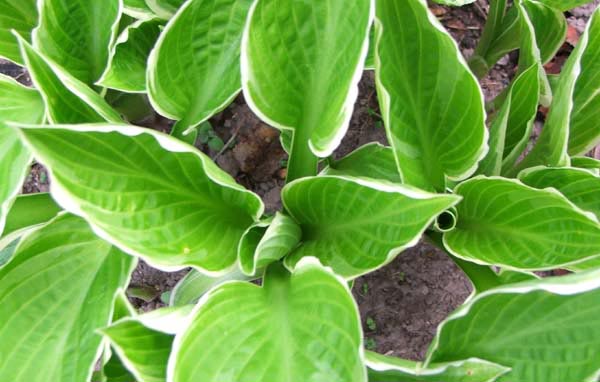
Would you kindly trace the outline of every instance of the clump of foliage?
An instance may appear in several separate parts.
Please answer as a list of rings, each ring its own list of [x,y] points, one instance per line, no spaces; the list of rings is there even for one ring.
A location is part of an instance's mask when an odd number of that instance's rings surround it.
[[[279,0],[0,0],[0,55],[27,67],[33,88],[0,76],[0,317],[0,380],[13,382],[60,381],[272,382],[456,381],[564,382],[595,381],[600,371],[600,194],[599,161],[582,156],[600,142],[600,11],[596,11],[558,78],[550,81],[543,68],[565,39],[566,23],[562,12],[587,1],[541,0],[491,0],[490,16],[478,49],[468,63],[423,0],[284,1]],[[417,363],[375,353],[372,338],[365,342],[358,310],[349,288],[351,280],[382,267],[424,237],[448,252],[474,284],[474,294],[441,324],[425,361]],[[290,154],[282,211],[267,217],[260,197],[241,186],[192,145],[216,138],[206,121],[227,106],[241,90],[255,115],[281,131],[282,144]],[[374,68],[381,114],[390,145],[368,144],[339,160],[330,158],[347,130],[363,70]],[[138,315],[123,295],[138,258],[164,271],[194,268],[170,294],[170,307]],[[519,49],[518,73],[506,91],[486,108],[478,80],[502,55]],[[16,196],[33,159],[47,167],[51,181],[50,194]],[[134,124],[151,109],[176,121],[170,136]],[[550,106],[546,124],[532,149],[527,149],[539,104]],[[532,271],[570,269],[572,275],[539,279]]]

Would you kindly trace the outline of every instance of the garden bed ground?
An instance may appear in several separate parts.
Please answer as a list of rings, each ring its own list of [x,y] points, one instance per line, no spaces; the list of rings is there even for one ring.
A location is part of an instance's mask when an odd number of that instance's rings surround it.
[[[358,302],[365,331],[367,346],[380,352],[410,359],[422,359],[439,323],[470,294],[471,284],[446,254],[422,242],[415,247],[404,252],[389,265],[356,281],[353,291]],[[205,144],[199,147],[242,184],[261,195],[269,212],[282,208],[279,195],[284,182],[286,155],[279,143],[278,132],[258,120],[239,96],[231,106],[211,120],[215,132],[227,145],[216,153]],[[348,133],[335,155],[343,156],[362,144],[373,141],[386,142],[377,104],[373,72],[366,72],[361,82],[359,96]],[[487,1],[481,0],[474,4],[459,8],[431,5],[431,9],[454,36],[466,56],[472,54],[485,19]],[[132,302],[142,310],[150,310],[163,305],[160,299],[161,294],[172,289],[176,283],[187,271],[166,273],[154,270],[142,262],[133,274],[132,285],[150,291],[155,298],[148,302],[132,297]],[[503,89],[514,75],[518,55],[512,54],[503,58],[481,82],[486,98],[491,99]],[[600,0],[596,0],[594,4],[576,9],[568,14],[570,26],[568,42],[574,43],[592,11]],[[49,180],[45,171],[40,165],[34,164],[23,188],[24,193],[48,191]],[[0,72],[13,76],[25,83],[29,82],[28,75],[21,69],[0,59]],[[170,122],[158,116],[154,116],[145,122],[149,126],[165,131],[169,130]],[[549,64],[549,70],[558,70],[572,48],[566,42],[557,61]]]

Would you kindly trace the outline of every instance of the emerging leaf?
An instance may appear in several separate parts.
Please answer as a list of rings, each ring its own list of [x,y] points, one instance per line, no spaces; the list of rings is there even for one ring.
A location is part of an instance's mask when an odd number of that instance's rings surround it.
[[[121,34],[112,48],[110,54],[109,62],[106,70],[98,82],[99,85],[127,92],[137,93],[146,91],[146,65],[148,57],[160,34],[162,23],[152,18],[151,20],[139,21],[129,26]]]
[[[402,183],[395,160],[393,149],[375,142],[362,146],[341,159],[329,162],[329,166],[322,171],[321,175],[344,175],[354,177],[371,178],[377,180],[382,180],[394,183]]]
[[[0,380],[39,382],[45,381],[79,382],[89,380],[103,339],[93,330],[106,326],[112,315],[113,302],[117,290],[127,284],[136,261],[94,235],[85,221],[77,217],[65,214],[22,238],[11,261],[0,269],[0,343]]]
[[[47,167],[52,177],[51,192],[56,201],[67,210],[85,218],[100,235],[131,254],[142,257],[154,266],[164,269],[177,269],[190,265],[214,275],[223,273],[235,263],[238,242],[245,230],[262,214],[263,204],[258,196],[240,186],[200,151],[169,136],[147,129],[129,126],[96,125],[66,126],[30,127],[21,129],[22,134],[37,159]]]
[[[486,155],[486,128],[484,122],[483,96],[476,79],[469,70],[455,42],[430,12],[424,0],[378,0],[376,27],[377,42],[376,79],[380,104],[389,139],[395,153],[401,177],[405,183],[427,190],[445,191],[446,176],[455,180],[464,179],[474,172],[478,162]]]
[[[528,15],[535,32],[535,37],[540,53],[541,64],[544,64],[548,62],[554,57],[558,50],[564,42],[567,34],[567,21],[562,11],[552,8],[537,1],[522,0],[522,3]]]
[[[254,280],[259,277],[251,277],[247,276],[238,269],[234,268],[235,269],[221,276],[212,277],[208,275],[199,272],[193,269],[183,278],[179,281],[171,293],[169,305],[174,307],[178,307],[190,304],[196,304],[200,299],[204,295],[210,290],[224,282],[236,280],[243,281],[249,281]]]
[[[591,0],[536,0],[553,8],[557,9],[561,11],[567,11],[574,8],[584,5],[591,2]]]
[[[367,378],[362,353],[362,333],[358,311],[349,289],[345,282],[323,267],[313,257],[302,260],[291,275],[278,263],[273,264],[267,271],[262,288],[247,282],[232,282],[224,284],[210,292],[195,308],[190,324],[184,332],[177,335],[169,363],[167,381],[176,382],[201,381],[236,382],[243,381],[305,381],[316,380],[332,382],[366,382]]]
[[[600,225],[593,214],[584,212],[555,190],[548,189],[540,190],[526,186],[518,181],[495,177],[490,178],[478,177],[465,182],[455,188],[455,192],[463,197],[463,201],[457,206],[458,218],[456,229],[444,234],[444,244],[451,253],[461,258],[481,264],[494,265],[517,270],[538,270],[555,268],[583,261],[600,255]]]
[[[428,362],[450,362],[477,357],[510,367],[511,371],[499,378],[497,382],[541,382],[596,381],[600,367],[600,326],[597,321],[600,316],[600,306],[597,302],[600,297],[600,271],[596,271],[562,277],[550,278],[501,287],[484,292],[476,296],[452,314],[440,327],[430,350]]]
[[[238,249],[238,257],[241,269],[243,273],[249,276],[255,276],[259,271],[264,269],[271,263],[279,260],[291,252],[294,247],[299,243],[301,236],[301,229],[292,218],[278,212],[270,222],[260,222],[249,228],[241,239]]]
[[[570,56],[562,70],[559,81],[544,128],[536,144],[531,152],[517,167],[512,174],[518,173],[522,169],[538,165],[559,166],[569,164],[569,158],[567,154],[567,148],[569,137],[569,127],[573,109],[573,97],[575,93],[576,82],[582,68],[581,61],[588,47],[589,41],[594,42],[590,47],[592,53],[595,49],[596,41],[590,32],[595,31],[600,21],[600,8],[593,14],[584,33],[581,37],[577,46]]]
[[[108,60],[109,48],[116,36],[121,9],[121,0],[113,0],[92,1],[87,0],[39,0],[40,20],[38,27],[33,31],[33,42],[36,49],[51,59],[77,79],[89,86],[93,85],[104,71]]]
[[[388,263],[404,249],[415,245],[424,231],[440,213],[457,203],[460,199],[453,195],[441,195],[431,194],[404,186],[364,179],[338,176],[319,176],[300,179],[285,186],[282,192],[282,199],[286,210],[300,224],[302,231],[301,245],[286,259],[286,264],[293,265],[305,256],[316,256],[326,265],[332,267],[336,273],[350,279],[371,271]]]

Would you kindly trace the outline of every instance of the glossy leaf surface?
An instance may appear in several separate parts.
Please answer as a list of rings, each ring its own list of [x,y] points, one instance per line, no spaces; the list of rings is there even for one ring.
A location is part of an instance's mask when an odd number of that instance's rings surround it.
[[[502,172],[505,173],[509,171],[518,159],[527,146],[532,132],[535,118],[537,113],[540,96],[540,86],[539,67],[537,63],[531,66],[517,77],[510,88],[510,110],[507,122],[503,151]]]
[[[446,177],[462,179],[472,174],[487,151],[485,117],[482,94],[476,79],[470,71],[455,42],[431,13],[424,0],[378,0],[376,26],[377,43],[376,78],[380,104],[390,143],[394,150],[402,179],[405,183],[427,190],[444,191]]]
[[[168,23],[149,59],[148,74],[148,90],[151,102],[160,114],[180,122],[184,129],[192,128],[223,109],[230,103],[241,88],[240,71],[240,43],[251,0],[191,0],[186,3]]]
[[[575,49],[571,54],[562,70],[557,88],[555,92],[548,116],[543,130],[534,148],[520,164],[515,171],[538,165],[557,166],[565,165],[569,163],[567,152],[569,137],[569,127],[574,105],[573,100],[577,79],[580,74],[582,67],[581,61],[588,46],[588,41],[594,41],[589,30],[596,29],[600,21],[600,10],[596,10],[589,22]]]
[[[13,201],[20,190],[26,174],[31,157],[29,150],[22,145],[16,131],[5,123],[10,121],[28,123],[41,123],[44,118],[44,105],[40,94],[34,89],[25,87],[8,77],[0,74],[0,237],[3,232],[6,216]]]
[[[474,358],[467,360],[441,364],[432,364],[425,367],[420,363],[382,355],[368,351],[366,353],[366,363],[368,367],[369,382],[441,382],[492,382],[510,370],[506,367]]]
[[[139,21],[131,25],[123,31],[112,48],[109,59],[108,65],[100,80],[98,81],[99,85],[127,92],[146,92],[146,69],[148,57],[160,34],[162,23],[156,20],[148,20],[146,21]]]
[[[519,179],[524,183],[530,186],[541,189],[551,187],[555,188],[572,202],[583,210],[593,212],[600,220],[600,178],[586,170],[571,168],[553,168],[540,167],[526,170],[519,175]]]
[[[263,206],[259,197],[239,185],[198,150],[175,139],[152,130],[129,126],[94,125],[82,126],[65,126],[23,128],[21,132],[37,159],[49,169],[52,178],[51,193],[58,203],[67,210],[84,217],[98,234],[132,254],[140,256],[155,266],[170,269],[192,266],[209,273],[222,273],[236,262],[237,244],[243,233],[262,212]]]
[[[91,1],[87,0],[39,0],[40,22],[33,34],[33,41],[36,48],[76,78],[89,86],[95,83],[104,71],[108,60],[109,48],[114,39],[120,16],[121,8],[120,0]]]
[[[242,46],[242,75],[245,98],[253,111],[269,124],[281,129],[294,131],[294,144],[291,157],[303,157],[307,151],[322,157],[327,156],[338,146],[347,129],[357,94],[357,85],[362,73],[368,48],[368,40],[372,17],[372,2],[367,0],[357,0],[349,3],[332,0],[328,0],[311,3],[274,0],[261,0],[256,2],[248,22]],[[316,171],[316,163],[309,163],[315,167],[310,170]]]
[[[112,346],[125,366],[136,378],[136,382],[165,382],[167,363],[170,355],[175,333],[185,326],[186,320],[191,310],[191,305],[179,308],[161,308],[145,314],[124,318],[101,330],[102,334],[108,338]]]
[[[279,264],[275,264],[267,270],[263,288],[244,282],[231,282],[214,289],[201,301],[194,311],[190,325],[182,334],[177,334],[168,370],[168,381],[175,382],[202,381],[236,382],[243,381],[290,381],[367,382],[366,371],[362,361],[362,332],[357,308],[346,283],[318,263],[313,257],[302,261],[291,275]]]
[[[518,181],[501,178],[490,178],[478,177],[463,183],[456,187],[455,192],[464,198],[457,207],[458,222],[455,230],[444,234],[444,244],[451,253],[461,258],[481,264],[496,265],[518,270],[535,270],[556,268],[564,265],[576,263],[600,255],[600,225],[593,214],[584,212],[555,190],[539,190],[524,185]]]
[[[326,265],[332,267],[335,272],[347,278],[353,278],[385,265],[404,249],[415,245],[423,232],[440,213],[457,203],[459,198],[452,195],[436,195],[403,186],[357,178],[334,176],[320,176],[300,179],[289,184],[282,190],[282,200],[286,209],[302,229],[301,245],[285,260],[288,265],[294,264],[305,256],[316,256]]]
[[[29,41],[33,30],[38,22],[37,0],[0,0],[0,57],[4,57],[16,63],[21,64],[23,63],[18,43],[11,31],[14,30]]]
[[[600,130],[599,126],[600,114],[600,20],[599,11],[596,11],[594,18],[590,21],[589,32],[589,40],[585,51],[581,59],[581,72],[577,80],[573,96],[573,111],[571,115],[568,150],[569,154],[574,155],[583,155],[600,143]]]
[[[498,382],[544,382],[595,381],[600,363],[600,306],[596,303],[600,297],[600,273],[596,272],[550,278],[492,289],[476,296],[452,314],[440,327],[428,358],[431,362],[450,362],[477,356],[510,367],[511,371],[499,378]]]
[[[76,216],[64,214],[41,228],[30,233],[21,240],[11,261],[0,269],[0,339],[0,380],[39,382],[45,381],[79,382],[89,380],[101,346],[101,336],[94,331],[107,325],[112,315],[113,302],[117,290],[128,283],[130,274],[135,264],[135,260],[95,236],[86,222]]]
[[[37,51],[20,37],[21,51],[35,87],[39,90],[45,103],[48,118],[51,123],[83,123],[108,121],[117,123],[122,122],[119,114],[108,105],[104,99],[83,83],[75,78]]]

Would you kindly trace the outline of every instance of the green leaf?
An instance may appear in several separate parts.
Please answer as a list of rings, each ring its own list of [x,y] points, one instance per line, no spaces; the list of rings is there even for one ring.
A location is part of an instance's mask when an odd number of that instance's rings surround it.
[[[0,0],[0,56],[19,64],[23,63],[18,44],[13,35],[12,30],[16,31],[28,40],[31,38],[31,33],[38,23],[38,12],[36,4],[37,0]]]
[[[461,6],[465,5],[470,4],[476,1],[477,0],[434,0],[436,3],[448,5],[453,6]]]
[[[4,233],[6,235],[24,228],[45,223],[55,217],[61,210],[48,193],[25,194],[16,197],[14,203],[10,209],[6,218],[6,223]]]
[[[367,376],[363,362],[362,335],[358,310],[346,283],[320,264],[313,258],[307,258],[299,264],[291,275],[278,263],[273,264],[267,271],[262,288],[247,282],[233,282],[224,284],[210,292],[195,308],[189,325],[185,331],[177,335],[168,367],[168,382],[205,381],[233,382],[244,381],[292,381],[367,382]]]
[[[596,303],[600,297],[600,270],[571,276],[549,278],[492,289],[477,295],[456,311],[439,327],[438,334],[431,347],[427,362],[450,362],[477,356],[513,369],[500,378],[498,382],[541,382],[596,381],[600,365],[600,326],[598,320],[600,316],[600,305]]]
[[[454,189],[457,194],[463,197],[463,201],[457,206],[458,218],[456,229],[444,234],[444,245],[453,255],[479,264],[494,265],[516,270],[535,270],[550,269],[576,263],[600,255],[600,225],[593,214],[584,212],[555,190],[549,189],[540,190],[529,187],[516,180],[493,177],[489,178],[477,177],[462,183]]]
[[[240,58],[240,45],[245,22],[252,0],[191,0],[183,5],[167,25],[150,56],[148,64],[148,91],[151,102],[156,110],[165,117],[180,121],[172,134],[179,136],[186,136],[199,124],[225,108],[236,96],[241,86],[239,62]]]
[[[72,215],[64,214],[22,238],[11,261],[0,269],[0,317],[0,380],[38,382],[46,381],[79,382],[89,380],[101,346],[101,338],[93,330],[106,326],[111,320],[113,303],[117,290],[127,284],[136,261],[95,236],[85,221]]]
[[[109,62],[107,68],[98,81],[98,85],[127,92],[136,93],[146,92],[146,69],[148,57],[158,38],[161,32],[162,23],[154,19],[137,21],[125,29],[118,38],[110,53]]]
[[[185,306],[178,308],[163,308],[138,316],[124,318],[99,331],[110,341],[112,347],[128,370],[133,374],[138,382],[166,382],[166,375],[167,363],[170,355],[174,337],[178,330],[186,325],[188,316],[193,306]]]
[[[156,16],[151,9],[147,5],[145,0],[123,0],[123,13],[131,17],[141,20],[148,20],[153,18]]]
[[[562,11],[566,11],[592,2],[592,0],[535,0],[558,10]]]
[[[594,158],[586,157],[576,157],[571,157],[571,165],[574,167],[586,169],[597,175],[600,175],[600,160]]]
[[[510,110],[506,129],[506,133],[502,158],[502,174],[510,171],[520,156],[527,146],[532,132],[534,123],[537,113],[540,96],[540,88],[539,65],[536,63],[521,73],[515,80],[511,86],[510,91]]]
[[[570,56],[562,70],[558,86],[555,92],[545,126],[536,144],[530,153],[513,172],[514,175],[523,169],[539,165],[556,166],[567,165],[569,161],[567,150],[569,135],[569,124],[573,110],[573,99],[576,82],[582,67],[581,61],[590,40],[590,30],[595,30],[600,22],[600,10],[596,10],[588,24],[587,28],[581,37],[577,46]]]
[[[543,12],[548,10],[543,6],[538,7],[531,6],[531,15],[526,5],[529,0],[521,0],[514,4],[518,15],[520,30],[518,73],[519,74],[533,66],[537,67],[539,74],[539,93],[540,91],[539,103],[545,106],[549,106],[552,99],[552,91],[545,71],[543,67],[541,48],[539,45],[540,41],[544,41],[542,37],[538,36],[539,32],[550,36],[551,32],[544,30],[555,19],[555,15],[550,10],[549,15]],[[534,23],[534,16],[537,22],[539,30],[536,30],[536,26]]]
[[[357,0],[350,2],[328,0],[309,3],[289,1],[261,0],[255,2],[247,23],[242,44],[242,82],[245,98],[251,108],[262,120],[279,129],[293,131],[294,135],[288,172],[288,180],[317,173],[317,156],[325,157],[330,155],[338,145],[347,130],[358,91],[357,86],[362,74],[367,53],[373,10],[372,0]]]
[[[490,3],[489,14],[480,40],[473,55],[469,61],[471,68],[478,77],[483,77],[496,63],[502,57],[514,50],[518,48],[521,37],[521,27],[519,14],[516,7],[512,7],[506,12],[506,0],[495,0]]]
[[[459,181],[469,176],[476,170],[477,164],[487,153],[487,131],[484,121],[485,117],[483,96],[476,79],[469,70],[455,42],[428,9],[424,0],[378,0],[376,26],[377,42],[376,79],[381,109],[391,145],[394,150],[402,179],[406,183],[423,189],[444,191],[446,177]]]
[[[494,119],[489,129],[490,130],[489,141],[489,150],[483,160],[479,163],[479,167],[476,173],[489,176],[500,175],[502,166],[503,153],[506,146],[506,136],[512,100],[512,93],[508,92],[507,96],[500,109],[494,117]],[[537,68],[532,75],[537,79]]]
[[[598,126],[598,122],[600,119],[600,77],[597,75],[600,70],[600,15],[597,15],[600,11],[596,11],[593,19],[589,21],[589,40],[581,58],[581,72],[577,79],[573,96],[573,110],[571,114],[568,150],[569,154],[574,155],[583,155],[600,143],[600,132]]]
[[[365,65],[364,69],[367,70],[374,70],[375,68],[375,51],[376,47],[375,34],[375,29],[373,25],[370,29],[369,35],[368,50],[367,56],[365,60]]]
[[[31,154],[28,149],[23,146],[15,130],[6,125],[8,121],[28,123],[41,123],[44,118],[44,105],[39,93],[34,89],[23,86],[11,78],[0,74],[0,235],[2,235],[5,223],[6,216],[16,196],[19,192],[26,175],[31,158]]]
[[[362,146],[341,159],[329,162],[329,166],[324,169],[321,174],[326,175],[345,175],[355,177],[371,178],[377,180],[383,180],[395,183],[401,183],[400,177],[392,148],[373,142]]]
[[[551,187],[556,189],[577,206],[583,210],[594,213],[599,220],[600,218],[600,178],[587,170],[571,168],[557,168],[537,167],[523,171],[519,175],[519,179],[524,183],[532,187],[540,189]]]
[[[286,259],[286,265],[293,265],[305,256],[316,256],[326,265],[332,267],[336,273],[350,279],[369,272],[388,263],[404,249],[415,245],[424,231],[440,213],[457,203],[461,199],[452,195],[437,195],[404,186],[364,179],[338,176],[320,176],[300,179],[286,185],[282,192],[282,200],[286,210],[300,225],[302,229],[301,245]]]
[[[432,364],[425,367],[419,362],[415,362],[388,356],[384,356],[367,350],[366,355],[366,364],[368,368],[369,382],[459,382],[492,382],[502,375],[507,373],[510,369],[487,361],[474,358],[453,362],[437,364]]]
[[[204,294],[213,288],[225,282],[235,280],[248,281],[255,280],[259,276],[249,277],[243,274],[239,269],[235,269],[221,276],[212,277],[192,269],[186,276],[179,281],[171,293],[169,304],[171,306],[178,307],[190,304],[196,304]]]
[[[271,263],[279,260],[292,251],[295,246],[299,243],[302,233],[300,228],[293,219],[281,213],[277,212],[274,218],[269,222],[260,222],[249,228],[241,239],[238,249],[238,258],[240,263],[240,267],[243,273],[249,276],[254,276]]]
[[[22,54],[34,84],[41,94],[45,104],[48,118],[51,123],[72,123],[103,122],[107,121],[118,123],[122,122],[119,114],[110,107],[98,94],[37,51],[28,43],[18,36]]]
[[[244,231],[262,214],[263,205],[259,197],[236,183],[230,176],[220,169],[205,155],[193,147],[166,135],[147,129],[130,126],[92,125],[66,126],[38,127],[32,126],[21,129],[21,133],[39,161],[47,167],[51,175],[51,193],[58,203],[67,210],[85,218],[98,234],[131,254],[142,257],[153,266],[167,270],[193,266],[207,273],[219,275],[234,265],[237,255],[237,245]]]
[[[121,9],[121,0],[115,0],[91,1],[87,0],[39,0],[40,18],[39,24],[33,33],[33,41],[35,48],[67,71],[74,77],[89,86],[93,85],[104,71],[108,60],[109,48],[112,44],[117,32]]]
[[[169,19],[174,16],[178,9],[184,4],[185,0],[145,0],[147,5],[155,14],[164,19]]]
[[[567,34],[567,21],[562,11],[552,8],[537,1],[526,0],[522,0],[522,4],[526,10],[534,29],[537,45],[540,51],[541,63],[544,64],[550,61],[555,55],[564,42]]]

